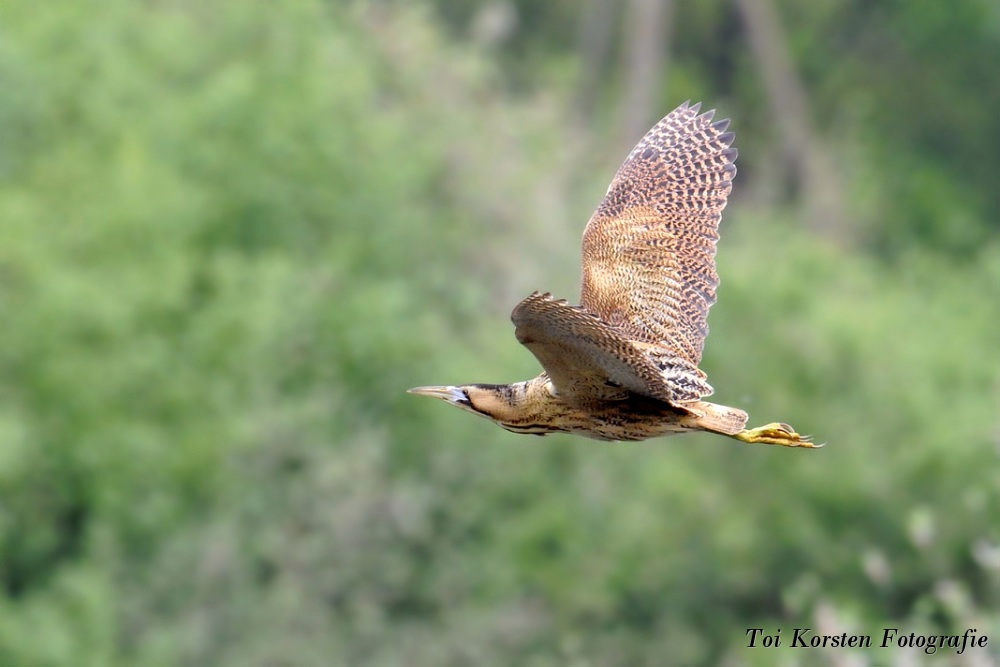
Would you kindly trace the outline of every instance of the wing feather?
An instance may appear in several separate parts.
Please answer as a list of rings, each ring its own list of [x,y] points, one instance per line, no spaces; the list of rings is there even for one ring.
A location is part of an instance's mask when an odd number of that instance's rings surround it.
[[[631,340],[615,327],[609,325],[596,315],[562,301],[553,300],[550,295],[536,292],[517,305],[512,313],[516,336],[536,357],[548,374],[560,397],[573,404],[585,404],[594,402],[624,400],[634,393],[680,405],[712,393],[703,373],[684,359],[667,354],[658,347]]]
[[[726,132],[728,120],[712,123],[713,112],[698,115],[699,105],[683,104],[663,119],[638,143],[618,171],[606,195],[589,222],[583,236],[582,307],[631,338],[663,348],[663,355],[678,355],[697,368],[708,332],[707,315],[716,298],[718,279],[715,262],[718,227],[736,171],[732,133]]]

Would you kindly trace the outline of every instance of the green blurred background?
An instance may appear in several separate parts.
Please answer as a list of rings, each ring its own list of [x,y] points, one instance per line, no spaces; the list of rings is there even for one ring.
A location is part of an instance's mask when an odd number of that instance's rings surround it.
[[[1000,647],[1000,240],[1000,79],[1000,12],[990,0],[954,2],[739,0],[263,2],[0,2],[0,665],[526,665],[989,665]],[[720,403],[745,407],[754,425],[782,419],[830,445],[812,453],[751,447],[708,435],[612,445],[575,438],[517,436],[440,404],[404,394],[411,385],[527,380],[539,369],[507,323],[511,306],[535,288],[576,299],[581,230],[626,152],[654,121],[689,97],[732,118],[742,156],[718,257],[722,284],[704,362]],[[896,651],[746,650],[748,627],[879,634],[887,626],[918,633],[985,632],[992,648],[959,656]]]

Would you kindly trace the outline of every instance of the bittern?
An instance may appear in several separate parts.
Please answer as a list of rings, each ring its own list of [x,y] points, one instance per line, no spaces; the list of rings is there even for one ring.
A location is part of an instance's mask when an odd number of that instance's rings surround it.
[[[410,393],[434,397],[490,420],[510,432],[530,434],[570,433],[605,441],[634,441],[692,431],[718,433],[744,442],[797,447],[818,447],[785,423],[772,423],[745,431],[748,414],[742,410],[704,401],[713,391],[699,365],[708,329],[706,319],[719,283],[715,262],[718,226],[732,186],[737,152],[728,120],[713,122],[714,110],[699,115],[700,104],[684,103],[656,124],[628,155],[584,231],[582,246],[582,287],[579,307],[536,291],[516,306],[511,314],[517,339],[533,353],[545,371],[533,379],[508,385],[478,384],[413,388]]]

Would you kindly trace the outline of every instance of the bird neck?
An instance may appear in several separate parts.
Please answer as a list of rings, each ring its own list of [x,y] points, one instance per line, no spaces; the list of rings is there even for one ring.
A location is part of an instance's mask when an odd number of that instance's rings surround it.
[[[564,422],[568,415],[577,412],[558,398],[547,375],[543,374],[531,380],[505,385],[476,385],[477,392],[469,392],[476,410],[511,432],[543,434],[563,430],[559,425]]]

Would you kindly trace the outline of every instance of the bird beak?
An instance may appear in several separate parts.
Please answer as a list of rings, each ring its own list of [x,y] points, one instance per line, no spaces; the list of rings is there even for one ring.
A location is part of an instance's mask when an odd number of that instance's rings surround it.
[[[465,393],[462,389],[452,386],[427,386],[409,389],[407,393],[432,397],[442,399],[454,404],[468,401]]]

